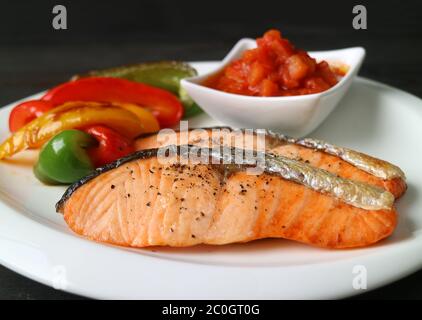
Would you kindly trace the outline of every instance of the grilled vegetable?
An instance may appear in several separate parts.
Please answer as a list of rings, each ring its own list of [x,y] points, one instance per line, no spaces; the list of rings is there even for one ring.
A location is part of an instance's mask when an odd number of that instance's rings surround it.
[[[92,125],[101,124],[111,128],[123,135],[129,138],[133,138],[142,133],[157,131],[159,128],[153,116],[146,112],[141,117],[141,113],[136,114],[128,110],[128,106],[114,103],[78,102],[69,102],[53,109],[34,120],[13,134],[5,141],[0,146],[0,159],[11,156],[20,151],[30,148],[40,147],[47,141],[58,133],[65,130],[70,129],[80,128]]]
[[[9,116],[9,128],[11,132],[15,132],[31,121],[40,116],[54,107],[51,103],[47,101],[35,100],[29,100],[31,101],[26,101],[14,107],[11,112]]]
[[[100,167],[112,162],[129,154],[134,152],[133,141],[121,135],[117,132],[107,127],[98,125],[89,127],[83,129],[86,132],[96,139],[98,143],[98,146],[94,148],[90,148],[87,152],[95,167]]]
[[[100,77],[93,77],[91,78],[85,78],[65,83],[52,89],[43,96],[42,100],[50,102],[55,105],[59,105],[71,101],[87,101],[108,102],[131,103],[144,107],[151,111],[157,119],[162,127],[167,127],[177,124],[183,115],[183,107],[178,98],[167,91],[141,83],[138,83],[124,79]]]
[[[184,78],[195,76],[197,75],[197,71],[188,64],[183,62],[173,61],[163,61],[159,62],[144,63],[118,67],[114,68],[93,71],[83,74],[75,76],[71,79],[75,80],[87,77],[111,77],[122,78],[133,81],[143,83],[170,91],[178,96],[182,103],[185,109],[184,118],[189,117],[201,112],[202,111],[196,103],[189,97],[184,89],[180,85],[180,80]]]
[[[67,184],[72,183],[91,173],[95,168],[87,152],[87,148],[95,146],[97,142],[91,135],[79,130],[65,130],[54,137],[43,147],[40,153],[38,161],[34,168],[34,175],[42,182],[48,184]]]

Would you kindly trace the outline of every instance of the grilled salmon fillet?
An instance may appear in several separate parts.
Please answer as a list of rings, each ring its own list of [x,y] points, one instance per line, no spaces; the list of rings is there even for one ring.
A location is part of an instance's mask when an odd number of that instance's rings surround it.
[[[385,161],[371,157],[367,155],[343,148],[347,151],[356,154],[360,157],[357,161],[361,165],[368,161],[368,167],[376,165],[380,174],[378,176],[373,173],[363,169],[355,164],[344,160],[340,156],[327,153],[333,148],[331,144],[325,148],[320,148],[316,147],[313,139],[295,139],[270,132],[266,132],[260,136],[253,131],[244,130],[232,130],[227,127],[216,127],[212,128],[205,128],[193,129],[184,132],[171,130],[167,133],[152,134],[141,137],[135,141],[135,149],[140,150],[159,147],[171,144],[189,144],[210,147],[221,145],[227,145],[239,148],[253,148],[264,151],[303,161],[311,165],[328,171],[341,177],[363,182],[386,189],[394,195],[396,199],[402,196],[407,188],[404,173],[397,167]]]
[[[211,244],[220,245],[264,238],[285,238],[320,247],[331,248],[350,248],[370,245],[390,235],[396,226],[397,216],[393,205],[394,198],[389,192],[364,184],[356,184],[356,188],[370,194],[366,203],[375,203],[384,197],[391,198],[388,206],[375,209],[365,209],[330,194],[317,191],[308,185],[296,182],[284,175],[266,171],[252,176],[241,165],[236,167],[203,163],[183,163],[176,155],[164,164],[157,156],[157,148],[137,152],[99,170],[70,187],[56,206],[57,210],[63,213],[65,221],[74,232],[93,240],[117,245],[135,247],[158,246],[190,246],[200,244]],[[355,182],[339,178],[316,168],[316,172],[330,178],[332,183],[349,184],[355,186]],[[299,164],[304,169],[315,170],[306,164]],[[292,171],[300,180],[305,175]],[[300,162],[291,160],[295,166]]]

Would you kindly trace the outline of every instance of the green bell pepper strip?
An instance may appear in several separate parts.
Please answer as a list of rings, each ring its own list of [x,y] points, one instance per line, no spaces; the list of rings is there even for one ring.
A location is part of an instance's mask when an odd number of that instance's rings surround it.
[[[97,146],[97,140],[85,132],[78,130],[66,130],[54,136],[48,143],[46,143],[40,152],[38,161],[34,167],[34,175],[42,182],[48,184],[69,184],[78,180],[92,172],[95,168],[86,151],[87,148]]]
[[[188,64],[183,62],[173,61],[162,61],[158,62],[144,63],[118,67],[114,68],[92,71],[85,74],[77,75],[71,79],[74,80],[85,77],[112,77],[123,78],[129,80],[146,84],[170,91],[178,96],[182,103],[185,109],[184,118],[190,117],[203,111],[188,95],[185,90],[181,87],[180,82],[181,79],[198,75],[197,71]]]

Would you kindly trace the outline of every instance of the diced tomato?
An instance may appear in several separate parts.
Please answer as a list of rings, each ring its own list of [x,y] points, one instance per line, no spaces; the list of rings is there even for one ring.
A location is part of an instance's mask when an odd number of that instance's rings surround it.
[[[255,96],[283,96],[307,94],[320,92],[328,89],[333,86],[338,82],[337,75],[325,61],[318,63],[304,51],[295,49],[293,45],[286,39],[282,37],[280,32],[276,30],[269,30],[262,37],[257,39],[257,48],[245,51],[240,59],[234,61],[225,68],[221,73],[206,80],[205,85],[222,91],[239,94]]]
[[[326,61],[321,61],[317,66],[317,71],[320,76],[324,79],[324,81],[330,85],[330,87],[335,85],[337,82],[337,78],[335,74],[331,71],[330,67]]]
[[[273,96],[279,91],[278,88],[277,84],[268,79],[264,79],[261,84],[261,96]]]
[[[257,85],[265,79],[266,74],[264,66],[256,61],[251,65],[251,69],[250,72],[248,76],[248,81],[251,86],[255,86]]]
[[[288,76],[295,80],[299,80],[303,78],[307,75],[309,68],[307,64],[304,61],[299,54],[296,54],[289,57],[286,62],[288,72]]]
[[[316,93],[316,92],[328,90],[330,87],[330,86],[323,78],[319,77],[311,77],[313,78],[308,78],[305,82],[305,88],[310,90],[309,93]]]

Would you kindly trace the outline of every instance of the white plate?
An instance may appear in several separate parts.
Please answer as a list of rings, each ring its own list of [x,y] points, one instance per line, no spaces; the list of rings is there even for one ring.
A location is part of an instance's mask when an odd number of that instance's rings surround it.
[[[40,184],[31,173],[31,160],[36,154],[28,152],[12,161],[0,163],[0,262],[15,271],[40,282],[82,295],[97,298],[201,299],[223,299],[338,298],[364,292],[353,288],[354,266],[364,266],[367,271],[367,290],[381,286],[405,276],[422,267],[422,171],[419,158],[422,153],[422,100],[399,90],[368,80],[358,78],[353,84],[350,91],[339,106],[312,136],[357,149],[388,160],[400,166],[407,173],[409,189],[398,205],[400,223],[393,236],[377,245],[364,249],[337,251],[323,250],[284,240],[265,240],[244,244],[221,246],[201,246],[184,249],[161,248],[134,250],[99,244],[81,238],[73,234],[66,226],[61,215],[55,213],[54,205],[64,191],[65,187],[48,187]],[[190,121],[190,126],[209,126],[219,124],[204,114]],[[0,110],[0,136],[2,140],[7,134],[8,107]],[[214,68],[217,63],[194,63],[195,67],[202,73]]]

